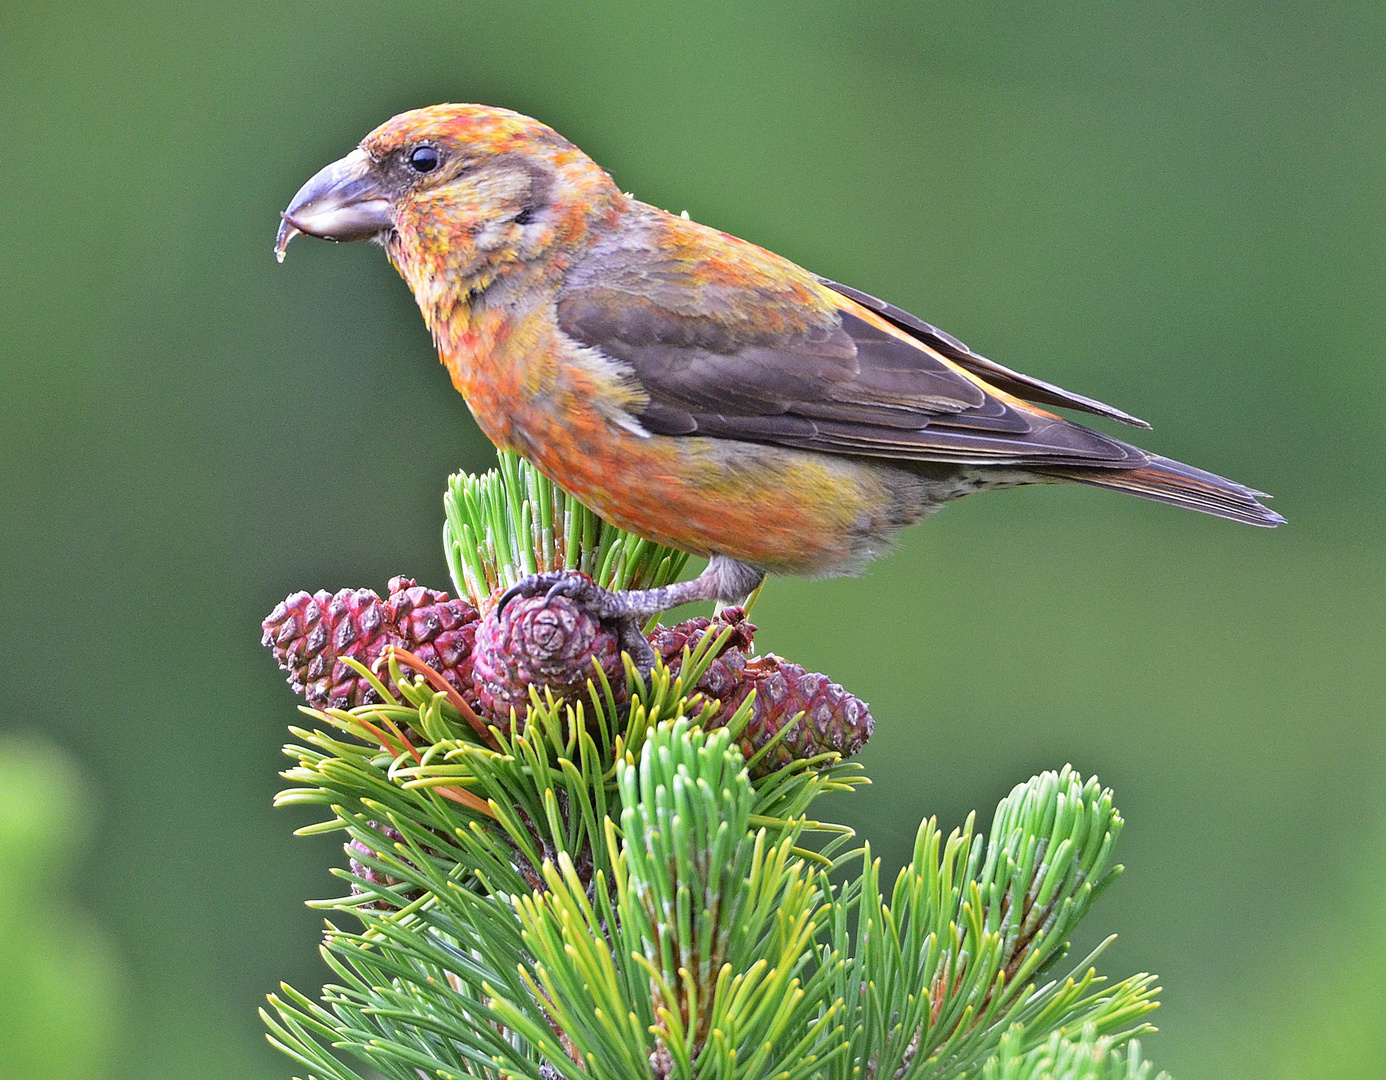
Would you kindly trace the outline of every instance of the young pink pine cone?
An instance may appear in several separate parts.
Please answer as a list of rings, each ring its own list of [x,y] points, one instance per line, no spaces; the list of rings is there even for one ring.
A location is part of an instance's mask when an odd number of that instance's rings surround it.
[[[696,618],[669,628],[661,627],[649,636],[652,645],[672,670],[678,671],[685,646],[692,651],[706,633],[719,633],[729,624],[734,630],[694,689],[721,702],[717,720],[725,723],[754,690],[756,695],[740,744],[743,754],[750,759],[802,710],[805,715],[756,767],[753,773],[758,778],[794,761],[836,750],[844,759],[860,751],[875,726],[866,704],[824,676],[773,656],[750,657],[755,626],[745,621],[740,608],[727,608],[714,619]]]
[[[867,704],[821,673],[810,672],[798,664],[770,655],[749,660],[734,691],[722,699],[722,717],[729,718],[754,689],[755,699],[739,744],[748,760],[800,712],[805,714],[752,771],[754,777],[764,776],[792,762],[835,750],[844,759],[861,751],[875,728]]]
[[[741,681],[741,674],[752,651],[756,626],[745,620],[745,613],[741,607],[729,607],[720,612],[715,618],[697,617],[670,627],[659,626],[648,636],[650,643],[672,673],[677,674],[681,668],[683,649],[693,652],[707,633],[720,634],[730,626],[732,630],[696,686],[696,690],[710,698],[720,699],[734,691]]]
[[[279,604],[263,623],[263,643],[270,648],[292,687],[316,708],[350,708],[380,701],[369,682],[343,661],[352,658],[377,675],[394,693],[384,661],[385,651],[392,645],[414,652],[463,693],[471,693],[470,652],[477,622],[477,611],[466,601],[449,599],[446,593],[417,587],[412,579],[397,577],[390,581],[390,596],[384,600],[370,589],[348,589],[337,592],[295,593]]]
[[[473,655],[473,685],[480,708],[500,728],[509,729],[512,708],[522,731],[530,704],[530,688],[551,692],[556,699],[572,699],[585,694],[588,680],[597,678],[594,662],[604,671],[614,690],[624,694],[625,679],[616,629],[602,624],[570,599],[560,595],[550,599],[540,596],[512,599],[499,614],[494,609],[479,623]]]
[[[472,662],[473,649],[480,618],[475,608],[465,600],[449,598],[447,593],[418,586],[413,580],[400,576],[391,579],[386,604],[390,618],[402,640],[404,647],[440,674],[470,702],[474,705]]]

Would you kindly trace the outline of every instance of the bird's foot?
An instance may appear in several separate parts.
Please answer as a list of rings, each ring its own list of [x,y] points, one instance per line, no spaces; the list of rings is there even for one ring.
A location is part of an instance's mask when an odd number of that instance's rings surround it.
[[[564,596],[578,605],[594,618],[615,628],[620,648],[628,654],[643,678],[648,676],[655,663],[655,652],[642,632],[645,622],[666,608],[660,605],[659,589],[613,591],[599,587],[588,575],[574,571],[551,571],[531,575],[518,582],[503,594],[497,604],[497,612],[502,611],[511,600],[523,597],[544,596],[546,604],[559,596]]]
[[[749,565],[715,554],[697,578],[652,589],[612,591],[599,587],[588,575],[573,571],[550,571],[525,577],[501,596],[496,610],[500,612],[511,599],[544,595],[546,601],[562,595],[577,603],[595,618],[616,626],[620,646],[631,658],[642,677],[647,677],[655,664],[655,653],[643,633],[643,626],[653,617],[685,603],[715,600],[739,602],[763,580],[763,572]]]
[[[575,571],[549,571],[528,576],[514,585],[501,596],[496,610],[501,611],[512,599],[543,595],[547,601],[561,595],[580,605],[594,617],[604,621],[617,621],[625,619],[644,621],[666,609],[660,589],[612,591],[600,587],[586,574]]]

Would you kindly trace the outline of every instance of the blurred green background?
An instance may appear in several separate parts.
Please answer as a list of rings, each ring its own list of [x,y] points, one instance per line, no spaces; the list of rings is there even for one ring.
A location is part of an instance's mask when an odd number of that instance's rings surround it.
[[[1380,349],[1386,306],[1386,8],[1378,2],[644,3],[125,3],[0,8],[0,463],[0,644],[9,665],[0,751],[0,998],[2,1006],[0,1077],[272,1078],[293,1070],[264,1044],[254,1008],[279,979],[319,985],[318,920],[301,901],[332,893],[336,843],[289,836],[306,819],[269,808],[294,699],[258,642],[258,620],[289,590],[373,585],[400,571],[443,586],[440,495],[449,470],[485,467],[491,456],[439,365],[411,299],[376,249],[300,242],[282,268],[269,255],[278,212],[305,178],[397,110],[442,100],[483,101],[533,113],[576,141],[641,198],[736,233],[915,311],[1003,362],[1128,408],[1158,425],[1146,445],[1273,492],[1290,526],[1269,534],[1089,490],[1032,490],[966,501],[906,536],[898,554],[856,581],[773,581],[757,612],[762,645],[831,674],[872,703],[879,728],[864,758],[876,785],[833,808],[898,864],[923,814],[953,826],[1038,769],[1070,762],[1116,786],[1128,873],[1091,916],[1091,935],[1120,931],[1108,971],[1156,970],[1167,989],[1151,1054],[1178,1076],[1380,1077],[1386,1057],[1386,569],[1386,385]]]

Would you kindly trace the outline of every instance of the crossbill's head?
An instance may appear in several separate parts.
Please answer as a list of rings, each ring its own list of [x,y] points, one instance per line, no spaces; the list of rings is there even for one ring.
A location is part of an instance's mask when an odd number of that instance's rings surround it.
[[[474,288],[479,277],[489,280],[579,243],[590,234],[594,221],[613,211],[620,194],[608,175],[558,133],[535,120],[507,110],[478,105],[436,105],[400,114],[374,130],[347,156],[323,168],[300,189],[283,215],[274,252],[281,261],[288,243],[300,233],[334,241],[371,240],[381,244],[419,297],[442,282]]]

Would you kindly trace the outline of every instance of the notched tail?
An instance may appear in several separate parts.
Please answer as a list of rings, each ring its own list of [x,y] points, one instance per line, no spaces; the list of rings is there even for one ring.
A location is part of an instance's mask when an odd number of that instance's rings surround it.
[[[1285,522],[1284,518],[1257,500],[1270,496],[1220,476],[1171,459],[1152,455],[1148,465],[1128,470],[1067,468],[1044,469],[1046,475],[1130,494],[1263,528],[1273,528]]]

